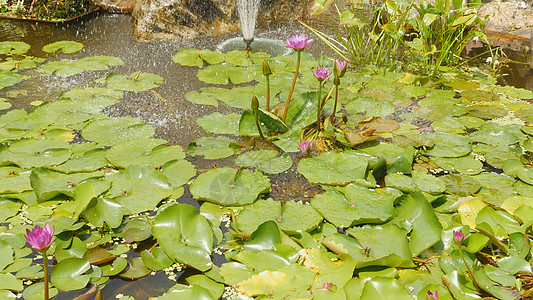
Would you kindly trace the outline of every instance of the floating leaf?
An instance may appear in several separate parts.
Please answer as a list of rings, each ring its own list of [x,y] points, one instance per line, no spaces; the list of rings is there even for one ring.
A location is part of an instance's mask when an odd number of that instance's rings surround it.
[[[129,263],[125,270],[121,273],[119,275],[124,278],[133,279],[140,278],[148,275],[151,271],[150,269],[149,269],[145,266],[141,257],[134,257],[136,258],[132,258],[131,263]]]
[[[233,113],[226,115],[224,115],[216,111],[215,113],[198,118],[196,121],[199,126],[206,131],[216,134],[227,134],[238,135],[239,131],[239,121],[241,117],[239,114]]]
[[[111,182],[112,186],[110,191],[110,195],[115,201],[126,209],[132,214],[137,214],[145,211],[154,209],[160,201],[170,196],[172,189],[168,183],[168,179],[158,171],[149,166],[143,166],[131,165],[123,171],[116,173],[107,176],[106,180]]]
[[[190,190],[194,197],[200,199],[223,205],[243,205],[253,203],[260,194],[270,191],[270,182],[268,178],[260,173],[245,169],[240,172],[236,169],[228,167],[224,167],[211,170],[198,176],[190,186]]]
[[[301,203],[293,201],[286,201],[283,206],[282,209],[281,217],[277,220],[280,228],[289,234],[308,232],[316,228],[320,223],[323,219],[322,215],[310,205],[305,205]]]
[[[111,118],[94,121],[86,126],[81,132],[82,137],[87,140],[96,142],[105,145],[118,145],[130,142],[138,142],[143,139],[147,139],[154,135],[155,131],[153,127],[146,125],[144,125],[142,119],[130,117],[121,117],[119,118]]]
[[[9,162],[18,165],[19,167],[26,168],[48,166],[58,165],[68,160],[71,154],[69,144],[62,141],[50,139],[26,139],[11,143],[9,147],[0,148],[0,162],[5,163]]]
[[[223,136],[220,136],[215,138],[207,137],[203,137],[195,140],[188,145],[187,149],[192,156],[203,155],[205,159],[218,159],[228,157],[235,154],[239,152],[241,145],[234,140]]]
[[[74,196],[74,192],[77,186],[84,181],[91,178],[97,178],[101,177],[105,174],[101,171],[90,173],[77,173],[68,175],[46,169],[37,169],[32,172],[30,180],[33,188],[37,196],[39,201],[45,201],[62,194],[72,197]]]
[[[332,185],[345,185],[349,183],[354,182],[359,179],[364,179],[368,163],[366,159],[361,155],[350,151],[338,153],[332,152],[327,152],[315,157],[302,159],[299,163],[297,168],[298,172],[305,176],[310,182]]]
[[[191,266],[201,271],[206,271],[212,267],[210,256],[213,246],[213,233],[210,225],[206,218],[200,215],[196,209],[192,206],[184,204],[174,204],[166,208],[157,215],[152,226],[152,232],[154,236],[167,255],[174,260]]]
[[[316,195],[311,201],[311,205],[323,215],[325,219],[340,228],[344,228],[359,224],[378,223],[382,223],[392,218],[394,212],[393,201],[398,196],[381,189],[376,191],[372,191],[364,187],[353,184],[350,184],[338,191],[328,191],[322,194]]]
[[[39,71],[49,75],[55,74],[57,76],[63,77],[67,77],[79,74],[85,71],[90,71],[107,70],[111,66],[115,66],[122,65],[123,61],[119,58],[115,57],[103,56],[96,56],[92,57],[86,57],[76,60],[66,60],[52,61],[45,64],[40,67]]]
[[[249,151],[242,154],[236,159],[236,164],[242,167],[254,167],[263,172],[269,174],[275,174],[284,172],[292,166],[292,159],[288,155],[284,154],[278,157],[278,152],[274,150],[259,150],[255,151]]]
[[[21,54],[25,53],[32,47],[28,44],[24,42],[16,41],[4,41],[0,42],[0,54],[8,54],[6,55]]]
[[[130,91],[144,91],[152,89],[159,86],[164,80],[161,76],[155,74],[142,72],[134,72],[127,76],[118,74],[112,73],[105,78],[105,81],[108,88],[117,90]]]
[[[469,154],[471,150],[471,146],[468,140],[462,136],[442,133],[436,133],[432,134],[426,134],[436,142],[433,148],[426,151],[430,156],[445,157],[460,157]]]
[[[53,270],[51,276],[51,282],[59,289],[68,291],[81,289],[85,287],[90,279],[90,275],[86,273],[92,268],[89,262],[83,259],[79,258],[67,258],[56,265]]]
[[[164,269],[172,265],[173,261],[165,254],[164,250],[160,247],[154,247],[151,251],[147,250],[143,250],[140,254],[142,258],[145,265],[149,268],[153,270],[159,271]]]
[[[44,282],[39,282],[33,284],[25,289],[24,290],[22,294],[23,298],[26,300],[39,300],[44,299]],[[55,297],[58,293],[58,289],[53,287],[48,289],[50,290],[49,291],[48,296],[51,298]],[[7,299],[9,298],[4,298]]]
[[[111,228],[115,228],[119,226],[122,222],[123,214],[123,207],[114,200],[109,199],[105,198],[100,198],[94,199],[89,203],[85,213],[88,222],[97,227],[104,227],[104,222]]]
[[[166,162],[185,158],[185,154],[180,146],[172,146],[162,144],[166,141],[152,139],[140,144],[135,143],[129,144],[116,145],[106,152],[105,157],[111,164],[117,167],[125,168],[131,165],[149,165],[155,168],[163,166]]]
[[[13,85],[22,81],[23,81],[24,77],[22,75],[9,71],[0,71],[0,90],[6,87]],[[5,103],[4,106],[6,106]]]
[[[60,41],[52,43],[51,43],[47,45],[42,48],[42,51],[48,53],[52,53],[60,51],[60,52],[70,54],[70,53],[74,53],[81,50],[83,48],[83,44],[79,43],[80,42],[68,41]]]

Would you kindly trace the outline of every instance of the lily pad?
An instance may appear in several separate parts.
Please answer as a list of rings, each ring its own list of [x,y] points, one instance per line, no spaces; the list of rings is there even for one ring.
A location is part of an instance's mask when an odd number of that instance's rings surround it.
[[[24,77],[21,75],[11,71],[0,71],[0,90],[6,87],[13,85],[22,81],[23,81]]]
[[[8,54],[6,55],[21,54],[25,53],[32,47],[28,44],[24,42],[16,41],[4,41],[0,42],[0,54]]]
[[[91,266],[89,262],[83,259],[79,258],[67,258],[56,265],[53,270],[51,276],[51,282],[59,289],[68,291],[81,289],[85,287],[90,279],[90,275],[86,273],[91,270]]]
[[[292,166],[292,159],[286,154],[279,156],[277,151],[273,150],[259,150],[253,151],[246,152],[240,155],[236,160],[236,164],[242,167],[254,167],[263,172],[269,174],[275,174],[284,172]]]
[[[115,57],[103,56],[96,56],[92,57],[86,57],[76,60],[66,60],[52,61],[45,64],[40,67],[39,71],[49,75],[55,74],[54,75],[62,77],[67,77],[79,74],[85,71],[89,71],[107,70],[111,66],[115,66],[122,65],[123,61],[119,58]]]
[[[201,271],[206,271],[212,267],[212,263],[210,258],[210,254],[213,248],[213,232],[207,219],[199,214],[197,210],[192,206],[184,204],[175,204],[167,207],[156,216],[152,226],[152,232],[162,248],[169,257],[175,261],[189,265]]]
[[[58,41],[44,46],[41,51],[48,53],[52,53],[60,51],[60,52],[70,54],[70,53],[74,53],[83,49],[83,44],[78,42],[70,41]]]
[[[239,131],[239,121],[241,117],[239,114],[233,113],[226,115],[224,115],[216,111],[215,113],[201,117],[196,120],[197,124],[201,127],[206,131],[216,134],[227,134],[238,135]]]
[[[127,76],[118,74],[112,73],[105,78],[105,81],[108,88],[118,90],[139,92],[137,91],[146,91],[157,87],[165,80],[160,76],[155,74],[142,72],[134,72]]]
[[[435,133],[431,134],[426,134],[435,141],[434,147],[426,151],[428,155],[432,156],[443,157],[460,157],[469,154],[472,148],[468,140],[464,137],[457,135],[441,133]]]
[[[121,117],[119,118],[111,118],[94,121],[86,126],[81,132],[82,137],[87,140],[97,142],[104,145],[118,145],[130,142],[138,142],[143,139],[147,139],[154,135],[155,131],[153,127],[146,125],[144,125],[142,119],[130,117]]]
[[[180,146],[176,146],[164,145],[165,140],[158,140],[152,139],[140,144],[135,143],[129,144],[116,145],[106,152],[105,157],[111,164],[117,167],[125,168],[133,164],[140,165],[149,165],[155,168],[157,167],[161,167],[166,163],[173,160],[176,160],[185,158],[185,154]]]
[[[69,159],[71,155],[70,146],[68,143],[62,141],[51,139],[26,139],[11,143],[9,147],[0,148],[0,162],[5,163],[9,162],[17,165],[23,168],[50,166],[61,164]]]
[[[203,155],[205,159],[218,159],[228,157],[237,153],[240,151],[241,145],[234,140],[223,136],[221,136],[214,138],[208,137],[204,137],[197,139],[189,144],[187,148],[190,155],[195,156],[199,155]]]
[[[228,167],[224,167],[211,170],[198,176],[190,186],[190,191],[195,198],[213,202],[222,205],[243,205],[253,203],[260,194],[270,191],[270,182],[268,178],[260,173],[245,169],[240,172],[236,169]]]
[[[106,180],[112,183],[110,195],[116,202],[124,207],[132,214],[137,214],[145,211],[154,209],[160,201],[170,196],[172,191],[167,178],[157,170],[149,166],[145,166],[131,165],[123,171],[107,176]]]
[[[339,153],[331,152],[324,153],[316,157],[303,159],[299,163],[297,168],[298,172],[305,176],[310,182],[331,185],[345,185],[349,183],[357,181],[359,179],[364,179],[368,164],[367,159],[358,153],[348,151]]]

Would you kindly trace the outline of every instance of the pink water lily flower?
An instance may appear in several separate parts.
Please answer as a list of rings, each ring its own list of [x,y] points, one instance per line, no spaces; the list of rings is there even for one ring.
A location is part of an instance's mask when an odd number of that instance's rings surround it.
[[[454,239],[457,244],[461,244],[461,243],[465,238],[465,236],[462,231],[453,231]]]
[[[288,40],[283,42],[285,43],[287,47],[291,48],[297,51],[301,51],[306,47],[312,44],[314,41],[311,39],[305,34],[300,34],[302,35],[294,35],[288,38]]]
[[[350,64],[350,62],[348,62],[341,60],[336,60],[335,59],[333,68],[334,68],[334,75],[340,78],[344,76]]]
[[[438,295],[438,291],[434,291],[436,292],[434,293],[430,291],[427,292],[428,300],[437,300],[439,299]]]
[[[313,72],[313,75],[320,81],[324,81],[330,74],[330,70],[325,68],[317,68],[316,72]]]
[[[33,248],[39,251],[43,251],[50,247],[54,235],[55,227],[51,227],[48,221],[43,228],[37,225],[35,226],[33,230],[26,229],[27,235],[24,236],[26,240],[31,246]]]
[[[307,153],[311,151],[313,147],[313,142],[306,139],[306,141],[301,141],[299,145],[299,148],[302,153]]]

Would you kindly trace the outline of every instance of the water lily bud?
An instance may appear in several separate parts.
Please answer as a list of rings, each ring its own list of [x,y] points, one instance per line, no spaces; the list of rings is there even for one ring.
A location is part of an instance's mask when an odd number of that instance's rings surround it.
[[[271,68],[270,67],[267,61],[265,59],[263,62],[263,75],[268,76],[272,74]]]
[[[335,76],[334,81],[334,85],[338,85],[336,86],[340,85],[340,78],[337,76]]]
[[[253,110],[257,110],[259,108],[259,104],[258,100],[256,96],[254,96],[252,97],[251,108]]]

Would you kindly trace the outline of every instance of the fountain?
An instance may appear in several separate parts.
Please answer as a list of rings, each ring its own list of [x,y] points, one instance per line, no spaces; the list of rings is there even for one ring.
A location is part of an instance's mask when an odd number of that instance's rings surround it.
[[[260,0],[237,0],[237,5],[243,38],[244,43],[245,42],[247,50],[250,51],[250,46],[254,39],[254,34],[258,11]]]

